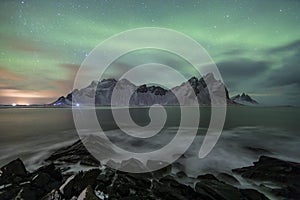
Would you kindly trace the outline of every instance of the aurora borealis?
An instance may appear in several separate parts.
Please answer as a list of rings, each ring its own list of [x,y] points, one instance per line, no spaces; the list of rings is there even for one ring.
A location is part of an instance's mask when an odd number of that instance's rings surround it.
[[[0,104],[23,103],[48,103],[71,91],[75,74],[81,63],[91,50],[108,37],[129,29],[144,27],[161,27],[173,29],[189,36],[200,43],[209,53],[219,68],[224,81],[232,95],[242,92],[247,92],[254,98],[263,103],[271,105],[299,105],[300,73],[300,1],[294,0],[236,0],[220,1],[216,0],[206,1],[197,0],[193,1],[169,1],[73,1],[5,0],[0,2]]]

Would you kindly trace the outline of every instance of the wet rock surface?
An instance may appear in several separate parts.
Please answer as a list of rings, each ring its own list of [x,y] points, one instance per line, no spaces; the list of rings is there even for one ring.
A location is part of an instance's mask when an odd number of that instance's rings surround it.
[[[73,144],[65,148],[60,149],[55,152],[48,158],[45,160],[47,161],[59,163],[65,163],[63,162],[70,163],[79,163],[83,165],[94,166],[99,166],[100,164],[100,162],[95,158],[91,155],[84,145],[80,139]]]
[[[271,194],[280,198],[289,199],[297,199],[299,196],[299,164],[269,157],[263,156],[252,166],[233,170],[234,175],[228,173],[210,174],[200,174],[196,177],[191,177],[183,171],[172,172],[172,168],[177,165],[172,164],[154,172],[139,174],[123,172],[109,167],[94,163],[92,169],[85,171],[75,172],[72,174],[63,172],[61,162],[62,158],[71,157],[77,158],[79,164],[82,155],[85,159],[90,156],[88,152],[82,148],[80,144],[75,143],[73,148],[69,149],[65,148],[56,152],[47,159],[60,164],[49,163],[38,169],[33,172],[28,172],[20,159],[14,160],[1,168],[0,179],[0,200],[5,199],[18,199],[33,200],[37,199],[50,200],[77,199],[93,200],[100,199],[126,199],[131,200],[138,199],[185,200],[183,199],[200,200],[217,200],[221,199],[230,200],[241,199],[245,200],[268,199],[265,194]],[[253,183],[253,187],[249,188],[245,188],[236,176],[240,176],[245,179]],[[274,189],[269,188],[268,185],[263,185],[264,181],[280,185],[281,187]],[[161,164],[156,161],[149,161],[146,166],[142,166],[142,163],[138,163],[139,167]],[[119,164],[122,166],[131,167],[130,159]],[[69,159],[65,159],[63,163],[68,163]],[[131,159],[132,162],[138,164],[136,160]],[[69,152],[68,156],[62,154]],[[256,181],[262,181],[261,185]],[[71,164],[76,161],[71,160]]]
[[[0,185],[12,183],[16,183],[23,179],[27,177],[28,173],[25,168],[24,164],[23,163],[20,159],[15,159],[17,160],[12,161],[6,165],[0,168]]]
[[[19,158],[2,167],[0,175],[1,180],[0,193],[0,199],[29,199],[31,200],[40,199],[46,194],[59,187],[63,182],[63,178],[60,170],[55,168],[54,164],[46,165],[31,173],[26,170],[23,163]]]
[[[233,170],[233,172],[239,174],[244,178],[248,179],[262,182],[261,186],[268,188],[269,187],[262,183],[273,183],[278,188],[269,188],[269,189],[273,194],[287,198],[296,199],[300,199],[300,164],[293,162],[285,161],[275,158],[265,156],[261,156],[257,162],[254,162],[254,166],[245,167]]]
[[[219,173],[217,176],[218,179],[228,184],[233,185],[240,185],[239,181],[233,176],[229,174],[225,173]]]
[[[86,187],[90,186],[95,187],[96,179],[98,175],[99,175],[101,171],[98,169],[93,169],[86,172],[82,172],[82,171],[72,177],[71,177],[59,188],[60,192],[64,195],[65,198],[69,199],[73,197],[74,196],[78,196]]]

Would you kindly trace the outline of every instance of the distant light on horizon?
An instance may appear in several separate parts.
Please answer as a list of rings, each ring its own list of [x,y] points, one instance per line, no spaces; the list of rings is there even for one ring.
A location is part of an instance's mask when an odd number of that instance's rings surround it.
[[[30,103],[26,103],[22,102],[23,103],[12,103],[11,106],[30,106],[31,104]]]

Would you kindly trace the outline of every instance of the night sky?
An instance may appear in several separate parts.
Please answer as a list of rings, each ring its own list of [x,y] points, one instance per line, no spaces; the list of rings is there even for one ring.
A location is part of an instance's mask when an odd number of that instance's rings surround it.
[[[161,27],[173,29],[189,36],[200,43],[209,53],[217,65],[225,83],[231,95],[243,92],[249,93],[253,98],[264,104],[271,105],[300,105],[300,9],[300,1],[294,0],[245,0],[175,1],[171,0],[159,1],[81,1],[1,0],[0,8],[0,104],[20,103],[18,104],[48,103],[60,96],[65,95],[71,91],[75,74],[80,65],[91,50],[104,40],[113,35],[129,29],[145,27]],[[181,71],[188,71],[183,64]],[[121,48],[121,45],[114,48]]]

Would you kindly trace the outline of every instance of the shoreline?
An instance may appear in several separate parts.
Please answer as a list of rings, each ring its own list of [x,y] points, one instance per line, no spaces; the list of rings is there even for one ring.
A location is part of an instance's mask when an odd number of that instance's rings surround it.
[[[236,169],[232,169],[232,173],[219,172],[200,174],[196,177],[191,177],[181,170],[175,173],[173,169],[177,166],[176,162],[156,171],[147,173],[137,174],[119,171],[102,164],[93,159],[91,155],[87,159],[88,151],[84,153],[81,149],[85,147],[79,145],[74,149],[75,143],[70,146],[59,149],[46,159],[41,167],[29,173],[20,159],[16,159],[1,167],[2,174],[0,176],[0,199],[5,199],[12,198],[13,196],[27,200],[42,199],[75,199],[73,198],[92,200],[100,199],[104,200],[113,199],[156,199],[218,199],[222,198],[227,199],[279,199],[283,198],[292,199],[299,195],[300,164],[266,156],[260,156],[259,160],[254,162],[252,166],[246,166]],[[79,164],[82,170],[70,172],[68,165],[73,162]],[[127,166],[134,167],[139,167],[136,162],[131,163],[125,162]],[[69,161],[66,152],[70,153]],[[80,157],[76,157],[76,153],[80,153]]]
[[[157,105],[149,106],[132,106],[128,107],[124,106],[125,107],[120,106],[116,107],[112,106],[94,106],[96,107],[90,106],[79,106],[81,107],[73,106],[46,106],[40,105],[34,106],[28,105],[30,106],[24,105],[19,105],[15,106],[7,105],[0,105],[0,109],[17,109],[21,108],[24,109],[29,109],[33,108],[33,109],[37,108],[66,109],[95,109],[93,108],[100,109],[131,109],[142,108],[159,107],[163,107],[170,108],[175,107],[192,108],[196,108],[194,107],[201,108],[212,108],[212,106],[189,106],[171,105],[163,105],[155,106]],[[229,108],[233,107],[252,108],[300,108],[300,106],[290,105],[267,106],[265,105],[254,106],[242,105],[227,105],[225,106],[214,106],[214,108],[219,108],[229,107]]]

